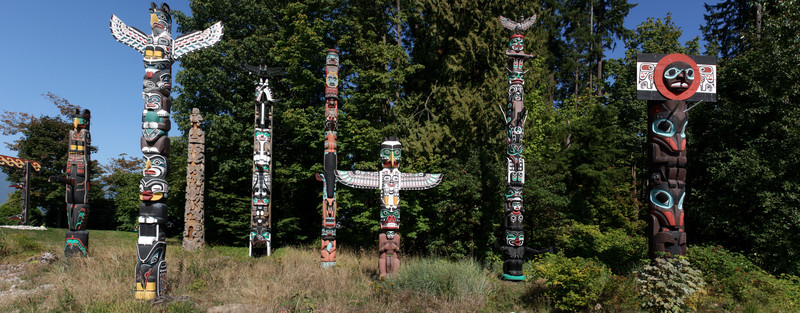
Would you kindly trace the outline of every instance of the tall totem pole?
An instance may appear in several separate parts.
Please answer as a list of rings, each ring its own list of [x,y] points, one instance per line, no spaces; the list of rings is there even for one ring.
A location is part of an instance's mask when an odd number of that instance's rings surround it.
[[[503,252],[504,259],[502,279],[513,281],[523,281],[525,277],[522,272],[523,260],[526,252],[537,254],[542,252],[524,246],[523,216],[525,212],[523,205],[523,190],[525,179],[525,163],[523,155],[524,146],[522,142],[524,131],[524,126],[527,116],[527,111],[524,107],[524,72],[523,67],[524,61],[533,56],[524,53],[524,36],[522,32],[532,26],[536,19],[536,14],[519,22],[500,16],[499,19],[502,25],[513,32],[506,51],[508,78],[508,91],[507,108],[503,112],[507,138],[507,168],[505,196],[506,203],[504,208],[505,243],[498,248]]]
[[[205,132],[199,127],[202,119],[198,108],[193,108],[190,118],[192,126],[189,130],[187,170],[187,180],[185,210],[184,219],[185,223],[183,237],[183,248],[189,252],[204,247],[204,183],[205,179],[204,174],[204,160]]]
[[[328,49],[326,58],[325,79],[326,86],[325,91],[325,115],[324,132],[325,136],[324,151],[324,172],[317,175],[317,179],[323,182],[322,222],[321,241],[321,262],[322,267],[336,266],[336,213],[337,209],[336,194],[337,146],[338,108],[338,86],[339,52],[334,49]]]
[[[152,299],[163,294],[166,288],[165,231],[167,216],[166,200],[168,192],[166,179],[167,171],[167,156],[169,152],[169,139],[167,134],[170,128],[171,86],[171,67],[174,61],[189,53],[214,45],[222,38],[222,26],[220,22],[203,31],[197,31],[179,37],[173,40],[171,36],[171,18],[169,6],[163,3],[159,8],[152,2],[150,10],[150,25],[153,33],[149,36],[137,29],[126,25],[116,16],[112,15],[110,24],[111,32],[116,40],[133,48],[144,55],[144,66],[146,71],[143,82],[144,109],[142,113],[142,136],[140,146],[146,160],[140,185],[139,232],[137,255],[137,264],[135,269],[136,299]]]
[[[41,163],[36,161],[27,160],[3,155],[0,155],[0,166],[7,166],[20,168],[23,170],[22,181],[17,184],[10,185],[10,187],[21,189],[21,213],[13,216],[8,217],[8,219],[19,220],[21,225],[28,225],[29,221],[29,216],[28,212],[29,204],[30,175],[32,170],[39,172],[41,168]]]
[[[345,185],[350,187],[381,190],[380,223],[382,232],[379,236],[379,274],[381,278],[398,273],[400,262],[399,258],[400,242],[400,236],[397,232],[399,228],[400,212],[400,190],[421,190],[433,188],[441,182],[442,174],[414,173],[400,173],[399,168],[399,163],[401,159],[401,144],[396,137],[386,137],[382,143],[380,151],[381,163],[384,168],[380,171],[371,172],[357,171],[343,171],[337,170],[337,179]]]
[[[716,101],[716,58],[707,56],[690,56],[677,54],[638,54],[637,59],[637,99],[648,100],[648,131],[647,142],[650,166],[647,184],[650,213],[648,220],[649,253],[651,258],[656,258],[660,252],[669,255],[684,255],[686,251],[686,235],[684,227],[684,210],[683,205],[686,193],[686,150],[687,140],[685,132],[688,124],[688,109],[685,101]]]
[[[91,114],[89,110],[84,109],[81,113],[77,108],[73,116],[73,129],[68,132],[68,148],[66,177],[49,176],[48,181],[66,184],[66,196],[68,227],[66,234],[64,251],[66,256],[79,255],[88,256],[88,246],[89,234],[86,230],[89,212],[90,162],[90,154],[89,147],[91,143],[91,138],[89,130]]]
[[[271,254],[271,189],[272,147],[273,103],[278,101],[273,97],[268,78],[281,73],[284,69],[278,68],[270,68],[263,66],[257,66],[243,65],[244,69],[259,75],[259,80],[256,85],[255,102],[254,143],[252,189],[251,214],[251,228],[249,238],[249,256],[256,257]]]

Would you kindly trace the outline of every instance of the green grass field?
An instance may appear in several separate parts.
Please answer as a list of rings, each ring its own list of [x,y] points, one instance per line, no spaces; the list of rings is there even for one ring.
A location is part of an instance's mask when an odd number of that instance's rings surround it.
[[[291,247],[278,249],[272,256],[255,259],[248,257],[247,247],[210,247],[191,253],[182,250],[177,240],[168,240],[168,296],[154,301],[133,300],[136,232],[90,231],[90,257],[65,259],[63,255],[64,229],[48,229],[43,231],[0,228],[0,266],[8,267],[23,264],[24,271],[19,275],[23,282],[16,282],[16,293],[9,293],[11,283],[0,281],[0,310],[26,312],[278,312],[418,312],[523,312],[550,311],[526,297],[529,283],[511,283],[498,280],[498,274],[471,260],[455,262],[432,258],[411,257],[404,259],[399,277],[383,281],[377,280],[377,251],[359,251],[339,250],[337,268],[320,268],[318,250],[310,247]],[[59,256],[58,260],[50,264],[29,260],[46,252]]]

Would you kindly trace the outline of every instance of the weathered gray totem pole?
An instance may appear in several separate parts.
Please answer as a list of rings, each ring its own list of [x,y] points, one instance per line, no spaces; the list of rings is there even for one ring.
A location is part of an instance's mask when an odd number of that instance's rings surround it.
[[[322,267],[336,266],[336,218],[337,204],[336,199],[337,143],[338,111],[338,86],[339,52],[334,49],[328,49],[326,58],[325,79],[326,86],[325,91],[325,115],[324,132],[325,136],[324,151],[324,172],[317,175],[317,179],[323,182],[322,222],[321,243],[321,263]]]
[[[205,132],[199,127],[202,119],[198,108],[193,108],[190,118],[192,126],[189,131],[187,170],[187,179],[185,213],[184,218],[185,224],[183,236],[183,248],[188,251],[192,251],[204,247],[204,236],[204,160]]]
[[[524,61],[533,56],[524,53],[524,36],[522,32],[532,26],[536,19],[536,15],[532,16],[519,22],[500,16],[500,22],[506,28],[513,31],[506,51],[508,78],[508,97],[506,110],[502,110],[506,127],[507,143],[507,168],[505,196],[506,203],[504,208],[505,243],[498,248],[503,252],[503,279],[513,281],[521,281],[525,279],[522,270],[523,261],[526,251],[530,254],[538,254],[543,252],[524,246],[523,218],[525,211],[523,205],[523,190],[525,179],[525,163],[523,155],[524,146],[522,142],[524,131],[524,126],[527,116],[527,111],[524,107],[524,72],[523,67]]]
[[[29,215],[28,211],[29,205],[30,176],[32,170],[39,172],[41,168],[41,163],[36,161],[27,160],[3,155],[0,155],[0,166],[6,166],[19,168],[23,170],[22,182],[10,185],[10,187],[16,188],[21,190],[21,213],[13,216],[8,217],[8,219],[20,221],[20,225],[28,225],[29,221]]]
[[[271,190],[272,148],[273,103],[278,101],[273,97],[268,78],[281,73],[284,69],[278,68],[270,68],[263,66],[256,66],[244,65],[243,67],[252,73],[259,75],[259,80],[256,85],[255,102],[254,143],[252,189],[251,214],[251,225],[249,247],[249,256],[256,257],[271,254]]]
[[[661,252],[670,255],[684,255],[686,251],[686,235],[684,227],[684,210],[683,205],[686,193],[686,131],[688,118],[686,101],[716,101],[716,61],[714,57],[702,56],[689,56],[681,54],[638,54],[637,59],[637,99],[648,100],[648,131],[647,142],[649,158],[649,175],[647,183],[650,211],[648,232],[650,257],[655,259]]]
[[[169,139],[167,134],[170,128],[171,86],[171,67],[174,61],[189,53],[214,45],[221,39],[223,27],[219,22],[204,31],[197,31],[179,37],[173,40],[171,36],[171,18],[169,6],[163,3],[159,8],[152,2],[150,10],[150,25],[153,33],[149,36],[137,29],[126,25],[116,16],[112,15],[110,24],[111,32],[116,40],[133,48],[144,55],[144,66],[146,71],[143,82],[144,109],[142,113],[142,136],[140,145],[146,161],[140,186],[139,233],[135,276],[136,288],[135,295],[136,299],[152,299],[163,294],[166,288],[165,231],[167,216],[166,200],[169,188],[165,179],[167,174],[167,156],[169,152]]]
[[[399,163],[401,159],[401,144],[396,137],[392,136],[384,139],[381,145],[380,156],[383,169],[375,172],[353,171],[343,171],[337,170],[337,179],[345,185],[350,187],[381,190],[380,223],[382,232],[379,236],[379,274],[381,278],[398,273],[400,262],[399,258],[400,242],[400,236],[397,232],[399,228],[400,212],[400,190],[421,190],[433,188],[441,182],[442,174],[414,173],[400,173],[399,168]]]
[[[91,114],[89,110],[84,109],[81,113],[78,109],[73,115],[73,129],[68,132],[68,148],[66,178],[54,176],[47,178],[51,182],[63,183],[66,187],[66,196],[68,227],[66,234],[64,251],[66,256],[80,255],[84,256],[88,255],[89,232],[86,230],[90,206],[89,201],[90,173],[90,154],[89,147],[91,143],[91,138],[89,130]]]

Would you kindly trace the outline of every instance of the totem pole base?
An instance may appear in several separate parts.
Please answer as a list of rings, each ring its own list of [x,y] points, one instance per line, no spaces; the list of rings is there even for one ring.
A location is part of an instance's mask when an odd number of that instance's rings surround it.
[[[322,269],[323,268],[334,267],[336,266],[336,262],[321,262]]]
[[[503,274],[502,277],[503,280],[514,281],[523,281],[527,278],[523,275],[521,275],[515,276],[516,275]]]
[[[151,300],[155,298],[156,297],[155,284],[148,284],[147,288],[143,288],[143,287],[141,283],[137,283],[135,295],[135,299],[140,300]]]
[[[66,231],[65,245],[64,250],[64,254],[68,257],[77,255],[82,256],[88,256],[88,251],[89,235],[88,231]]]

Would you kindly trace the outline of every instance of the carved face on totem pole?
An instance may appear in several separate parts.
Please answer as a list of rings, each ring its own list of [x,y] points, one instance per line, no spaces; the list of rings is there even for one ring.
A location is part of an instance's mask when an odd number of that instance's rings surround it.
[[[524,232],[522,231],[510,231],[508,230],[504,233],[506,233],[506,242],[507,246],[515,247],[519,247],[523,246],[524,242]]]
[[[381,229],[388,229],[395,230],[399,229],[400,211],[398,207],[394,206],[381,206],[380,213],[380,219]]]
[[[666,104],[652,107],[650,117],[651,121],[650,125],[652,133],[652,140],[667,151],[676,152],[684,151],[686,147],[686,129],[688,121],[688,114],[675,108],[669,108]]]
[[[268,172],[262,172],[254,171],[253,174],[252,187],[253,193],[252,204],[255,206],[266,206],[269,204],[270,192],[270,177]]]
[[[143,172],[143,177],[164,179],[167,172],[167,161],[165,156],[154,154],[149,155],[145,155],[146,160],[145,165]]]
[[[524,36],[521,34],[513,34],[511,37],[509,44],[509,49],[515,52],[521,53],[524,49]]]
[[[390,137],[385,139],[381,145],[380,155],[381,159],[382,166],[385,168],[398,168],[401,157],[401,143],[394,137]]]
[[[683,61],[676,61],[678,62],[673,62],[667,65],[663,73],[663,82],[665,87],[671,92],[677,95],[689,89],[693,82],[695,77],[695,72],[691,65]]]
[[[170,8],[166,3],[162,3],[160,9],[155,3],[151,3],[150,14],[150,25],[154,36],[167,37],[171,37],[171,22]]]
[[[164,179],[156,178],[151,178],[145,177],[140,180],[140,200],[147,201],[158,201],[162,199],[167,197],[168,189],[167,183]]]
[[[73,116],[73,126],[75,130],[79,131],[83,129],[89,130],[91,114],[89,110],[85,108],[81,113],[77,108]]]

